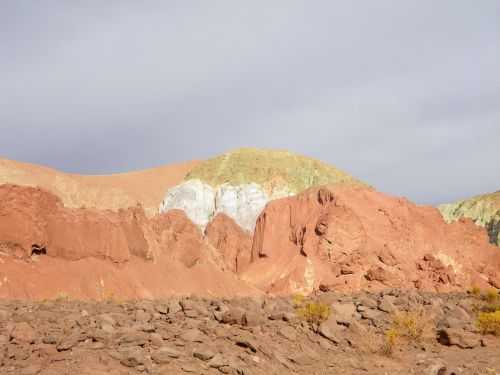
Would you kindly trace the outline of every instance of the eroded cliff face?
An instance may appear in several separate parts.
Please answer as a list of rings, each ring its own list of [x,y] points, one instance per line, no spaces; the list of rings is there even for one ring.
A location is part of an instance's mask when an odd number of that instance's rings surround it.
[[[0,297],[19,298],[53,298],[59,293],[79,298],[156,298],[174,294],[223,295],[252,295],[266,292],[278,294],[308,293],[320,288],[346,291],[375,290],[394,287],[435,291],[463,290],[472,286],[500,288],[500,251],[490,244],[484,230],[465,219],[447,225],[435,208],[415,205],[405,199],[390,197],[366,187],[341,185],[313,188],[295,196],[271,201],[259,216],[253,237],[226,214],[219,213],[209,222],[204,235],[182,210],[171,210],[149,219],[140,206],[117,211],[66,208],[54,195],[38,188],[1,185],[0,190]]]
[[[497,247],[490,244],[486,232],[467,218],[446,225],[437,208],[414,205],[406,199],[391,197],[361,185],[338,184],[312,188],[294,196],[274,200],[268,203],[258,217],[253,235],[239,226],[229,215],[219,212],[209,220],[204,232],[182,210],[174,209],[148,219],[141,206],[116,211],[65,207],[59,198],[43,189],[0,184],[0,298],[54,298],[60,293],[77,298],[157,298],[178,294],[189,294],[222,296],[253,295],[262,293],[285,294],[300,292],[306,294],[318,289],[349,291],[403,288],[436,291],[463,290],[472,286],[500,288],[500,253]]]
[[[485,232],[466,219],[447,225],[441,217],[438,210],[431,207],[418,206],[404,199],[389,197],[367,187],[338,186],[314,188],[296,196],[270,202],[257,220],[251,255],[251,263],[242,276],[244,280],[264,290],[277,293],[309,292],[319,287],[341,290],[380,289],[390,287],[414,288],[428,290],[446,291],[466,288],[472,285],[483,287],[500,287],[500,252],[489,243]]]
[[[173,210],[151,219],[147,218],[141,206],[117,211],[65,208],[60,199],[43,189],[6,185],[0,185],[0,297],[23,298],[52,298],[59,292],[82,298],[104,298],[110,295],[132,298],[139,297],[157,297],[180,293],[188,293],[219,295],[257,292],[253,288],[238,280],[233,272],[225,272],[219,263],[219,250],[208,245],[197,226],[190,221],[182,210]]]
[[[500,247],[500,190],[494,193],[482,195],[454,203],[440,205],[438,208],[447,222],[452,222],[464,218],[472,219],[476,224],[486,229],[490,238],[490,242]]]

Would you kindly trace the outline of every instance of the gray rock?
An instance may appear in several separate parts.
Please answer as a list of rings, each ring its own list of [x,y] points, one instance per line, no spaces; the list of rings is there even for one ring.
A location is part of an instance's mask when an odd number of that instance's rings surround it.
[[[443,329],[438,332],[438,341],[442,344],[448,346],[455,346],[459,347],[463,349],[471,349],[477,347],[481,345],[481,339],[479,335],[459,329],[447,328],[449,329]]]
[[[240,308],[230,308],[222,314],[220,322],[222,323],[229,324],[242,324],[240,325],[246,324],[246,319],[244,310]]]
[[[193,356],[203,361],[207,361],[211,359],[215,356],[215,353],[214,352],[207,348],[198,348],[193,351]]]
[[[146,359],[145,358],[144,354],[142,352],[139,348],[134,347],[120,352],[121,358],[120,363],[125,366],[128,367],[136,367],[144,364]]]
[[[131,329],[127,329],[123,331],[122,331],[118,340],[118,344],[124,346],[141,346],[145,345],[148,341],[148,337],[146,333],[138,331]]]
[[[438,359],[439,360],[435,360],[425,368],[424,374],[427,375],[444,375],[447,373],[447,369],[446,365],[442,360]]]
[[[182,354],[180,352],[172,348],[164,346],[159,349],[155,351],[151,354],[151,357],[154,362],[158,364],[164,364],[168,363],[173,359],[179,358]]]
[[[378,305],[378,309],[382,311],[390,314],[395,313],[397,309],[396,308],[393,303],[395,299],[393,296],[388,295],[384,295],[379,301]]]
[[[57,346],[57,350],[59,351],[63,351],[68,350],[72,348],[78,344],[81,338],[80,334],[79,333],[75,333],[68,336],[65,336]]]
[[[215,368],[219,369],[220,368],[228,365],[228,361],[220,354],[216,354],[210,359],[208,363],[209,367]]]
[[[236,345],[246,348],[250,349],[253,352],[257,352],[257,344],[254,340],[254,339],[246,335],[239,335],[234,338]]]
[[[382,313],[378,310],[376,310],[371,308],[370,309],[366,309],[366,310],[361,312],[361,315],[363,319],[365,319],[369,320],[373,322],[380,317]]]
[[[352,303],[346,302],[348,303],[335,303],[331,305],[332,311],[332,316],[334,316],[338,324],[348,325],[352,322],[354,318],[354,314],[356,313],[356,306]]]
[[[178,337],[183,340],[189,342],[198,342],[200,343],[204,341],[204,335],[199,329],[193,328],[194,329],[190,329],[183,333]]]
[[[334,317],[330,317],[329,319],[319,325],[318,329],[318,333],[322,336],[326,338],[336,344],[340,342],[339,332],[340,334],[340,328],[337,323],[336,319]]]

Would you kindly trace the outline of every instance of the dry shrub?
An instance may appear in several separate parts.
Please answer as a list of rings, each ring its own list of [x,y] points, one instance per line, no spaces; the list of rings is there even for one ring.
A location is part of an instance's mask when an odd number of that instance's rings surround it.
[[[398,331],[394,328],[391,328],[384,332],[384,337],[381,349],[382,354],[389,356],[392,355],[396,346],[399,335]]]
[[[497,290],[493,289],[489,289],[491,290],[486,291],[483,297],[483,298],[486,302],[491,304],[495,303],[499,299],[499,295]]]
[[[476,323],[478,327],[483,334],[491,334],[495,335],[500,336],[500,309],[494,312],[483,312],[479,313],[477,319]]]
[[[479,287],[475,286],[474,286],[470,289],[469,293],[473,296],[478,298],[479,296],[480,298],[481,293],[481,289]]]
[[[70,300],[70,295],[65,292],[59,291],[61,292],[58,292],[54,299],[55,302],[66,302]]]
[[[296,307],[296,312],[297,316],[311,324],[315,327],[319,326],[321,323],[329,318],[331,311],[330,306],[324,303],[313,301],[311,302],[306,302]]]
[[[432,321],[425,314],[424,309],[418,309],[414,311],[402,312],[396,313],[393,318],[392,328],[397,332],[399,337],[403,337],[415,342],[419,341],[426,336],[432,331],[433,327]]]
[[[424,308],[418,308],[418,309],[406,312],[397,312],[392,317],[392,322],[390,328],[385,331],[383,341],[380,350],[383,355],[392,355],[399,342],[403,342],[416,343],[421,342],[424,338],[429,337],[434,330],[435,327],[432,319],[426,316]]]
[[[305,301],[305,296],[299,293],[297,293],[292,296],[292,303],[295,308],[299,307],[303,305]]]

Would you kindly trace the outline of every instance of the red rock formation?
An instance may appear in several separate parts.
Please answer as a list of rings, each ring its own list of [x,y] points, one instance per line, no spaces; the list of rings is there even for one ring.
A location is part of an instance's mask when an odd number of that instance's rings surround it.
[[[252,288],[237,280],[234,274],[222,272],[214,260],[215,255],[206,244],[199,230],[182,211],[175,210],[148,220],[141,206],[117,211],[67,208],[54,195],[38,188],[22,187],[11,185],[0,185],[0,297],[21,298],[49,298],[61,293],[87,298],[103,298],[110,294],[122,297],[156,297],[179,293],[213,294],[214,295],[259,293]]]
[[[208,241],[217,251],[225,268],[236,273],[242,272],[250,264],[250,251],[252,244],[252,237],[240,227],[231,218],[224,214],[218,214],[208,225],[205,232]]]
[[[52,194],[40,189],[0,184],[0,298],[52,298],[61,293],[80,298],[153,298],[174,294],[231,295],[257,294],[263,291],[276,293],[309,292],[316,288],[346,290],[373,289],[396,287],[443,291],[468,288],[473,285],[484,287],[500,287],[500,251],[488,242],[486,232],[468,220],[446,225],[436,208],[415,205],[404,199],[390,197],[365,187],[340,186],[311,189],[297,196],[274,201],[268,204],[258,220],[253,239],[225,215],[218,215],[207,228],[205,238],[182,211],[174,210],[149,219],[140,206],[117,211],[67,208]]]
[[[355,290],[366,288],[400,287],[442,291],[467,288],[471,285],[486,286],[495,286],[498,281],[500,266],[500,253],[497,248],[489,244],[485,231],[475,227],[469,220],[447,225],[436,208],[414,205],[405,199],[390,197],[367,187],[338,186],[311,189],[297,196],[273,201],[265,209],[257,221],[252,250],[252,263],[242,276],[247,281],[264,290],[275,292],[309,291],[320,286],[346,290]]]

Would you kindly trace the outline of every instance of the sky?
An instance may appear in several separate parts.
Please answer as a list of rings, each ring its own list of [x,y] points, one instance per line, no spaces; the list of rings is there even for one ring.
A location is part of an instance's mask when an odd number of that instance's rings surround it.
[[[242,146],[284,149],[320,159],[338,167],[384,192],[408,198],[421,204],[437,204],[500,189],[500,0],[339,1],[259,1],[111,1],[4,0],[0,2],[0,155],[6,158],[49,166],[68,172],[88,174],[109,174],[210,157]]]

